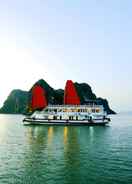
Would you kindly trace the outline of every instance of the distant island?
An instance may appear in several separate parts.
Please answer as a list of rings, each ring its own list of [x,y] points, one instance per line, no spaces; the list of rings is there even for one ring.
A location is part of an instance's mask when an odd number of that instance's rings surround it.
[[[1,109],[0,108],[0,113],[9,114],[26,114],[28,111],[31,98],[31,94],[32,88],[36,85],[40,85],[47,93],[47,97],[49,105],[50,104],[59,104],[59,105],[63,104],[64,90],[62,89],[57,89],[57,90],[51,87],[45,80],[41,79],[40,79],[33,85],[29,91],[25,91],[18,89],[12,90],[11,92],[5,101]],[[104,99],[100,97],[97,97],[92,91],[91,87],[86,83],[79,83],[75,82],[74,84],[77,90],[78,94],[80,98],[81,104],[86,104],[90,102],[91,101],[96,101],[98,105],[103,105],[105,110],[109,114],[116,114],[109,106],[107,99]]]

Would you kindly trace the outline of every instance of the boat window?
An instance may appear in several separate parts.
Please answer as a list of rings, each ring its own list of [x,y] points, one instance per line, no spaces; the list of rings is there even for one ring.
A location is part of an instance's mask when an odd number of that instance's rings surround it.
[[[53,116],[53,119],[56,120],[57,120],[57,116]]]
[[[57,113],[57,109],[53,109],[55,110],[53,111]]]
[[[100,109],[96,109],[96,113],[99,113],[100,111]]]
[[[95,109],[92,109],[92,113],[95,113]]]
[[[73,120],[73,116],[69,116],[69,120]]]

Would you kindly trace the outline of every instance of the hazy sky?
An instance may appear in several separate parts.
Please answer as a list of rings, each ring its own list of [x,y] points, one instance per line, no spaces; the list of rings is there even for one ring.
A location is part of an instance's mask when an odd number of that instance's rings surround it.
[[[49,84],[55,88],[64,88],[67,79],[72,79],[73,81],[84,82],[90,84],[93,90],[97,95],[108,99],[112,108],[117,111],[124,110],[132,110],[132,34],[132,4],[131,0],[49,0],[0,0],[0,87],[0,106],[11,91],[13,89],[21,89],[28,90],[38,79],[42,78],[46,80]]]

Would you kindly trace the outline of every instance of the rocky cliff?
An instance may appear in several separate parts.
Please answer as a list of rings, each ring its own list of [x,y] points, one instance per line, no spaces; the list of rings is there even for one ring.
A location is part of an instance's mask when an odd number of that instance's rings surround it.
[[[47,82],[42,79],[41,79],[38,81],[33,85],[29,91],[24,91],[17,89],[19,90],[13,90],[9,95],[5,101],[2,108],[0,109],[0,113],[12,113],[10,114],[19,113],[26,113],[28,110],[29,103],[31,98],[31,91],[33,87],[37,84],[38,84],[43,88],[46,90],[47,94],[48,103],[51,104],[63,104],[64,89],[58,89],[56,90],[51,87]],[[77,90],[79,97],[80,95],[81,104],[86,104],[95,99],[97,104],[102,104],[109,115],[110,114],[115,114],[115,112],[110,108],[107,100],[102,98],[97,98],[95,94],[93,93],[91,88],[88,84],[84,83],[75,83],[75,86]]]
[[[0,109],[0,113],[9,113],[13,114],[18,113],[22,113],[26,112],[28,105],[28,98],[29,94],[28,96],[29,93],[27,91],[23,91],[18,89],[19,90],[15,89],[17,90],[13,90],[9,95],[5,101],[2,108]]]

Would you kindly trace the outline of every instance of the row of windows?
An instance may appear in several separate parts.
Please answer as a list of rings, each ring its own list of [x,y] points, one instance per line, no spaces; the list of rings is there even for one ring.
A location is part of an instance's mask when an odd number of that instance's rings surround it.
[[[77,116],[70,116],[66,118],[65,118],[62,116],[53,116],[53,119],[56,120],[60,120],[64,119],[71,120],[79,120],[79,117]],[[91,117],[87,116],[85,116],[85,119],[91,119]]]
[[[91,109],[89,112],[89,109],[46,109],[45,112],[56,112],[54,113],[61,112],[86,112],[99,113],[100,111],[100,109]]]
[[[73,117],[75,116],[69,116],[67,120],[78,120],[78,116]],[[58,120],[62,120],[63,117],[61,116],[54,116],[53,119],[55,120],[60,119]]]

